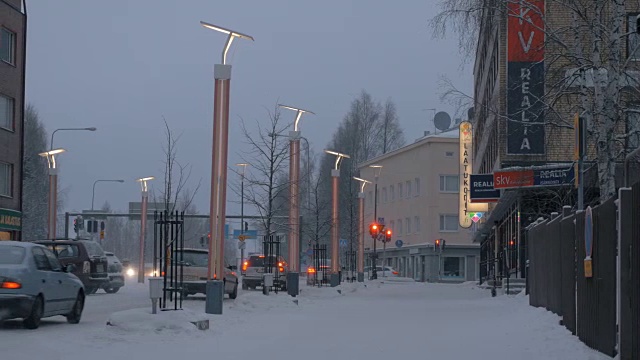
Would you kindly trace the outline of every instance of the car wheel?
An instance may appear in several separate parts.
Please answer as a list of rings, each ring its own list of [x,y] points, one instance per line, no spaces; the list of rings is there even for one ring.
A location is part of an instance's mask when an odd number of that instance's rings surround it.
[[[25,328],[30,329],[36,329],[39,327],[41,319],[43,315],[44,311],[44,304],[42,296],[38,296],[35,300],[32,307],[31,311],[28,317],[24,319],[23,324]]]
[[[229,294],[229,298],[232,299],[236,299],[238,294],[238,287],[237,283],[234,287],[234,288],[233,292]]]
[[[121,287],[109,287],[104,289],[106,293],[110,294],[114,294],[118,292],[120,288]]]
[[[80,321],[82,313],[84,307],[84,303],[85,297],[83,293],[79,292],[73,307],[70,313],[66,316],[67,318],[67,322],[71,324],[78,324]]]

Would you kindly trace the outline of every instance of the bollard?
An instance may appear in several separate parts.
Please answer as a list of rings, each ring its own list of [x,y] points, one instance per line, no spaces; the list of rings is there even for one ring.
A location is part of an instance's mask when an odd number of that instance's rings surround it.
[[[149,280],[149,290],[150,298],[152,302],[152,314],[157,314],[157,305],[158,299],[162,298],[162,285],[163,277],[151,277],[147,280]]]

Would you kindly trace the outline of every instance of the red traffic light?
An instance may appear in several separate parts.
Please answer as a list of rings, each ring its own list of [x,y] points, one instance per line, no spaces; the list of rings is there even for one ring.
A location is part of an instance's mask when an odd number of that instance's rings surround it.
[[[393,230],[390,229],[386,230],[385,237],[386,242],[390,242],[392,237],[392,231]]]
[[[370,235],[375,238],[377,238],[380,232],[380,226],[376,223],[372,223],[369,228],[370,230]]]
[[[436,246],[439,246],[440,244],[440,239],[436,239],[435,242]]]

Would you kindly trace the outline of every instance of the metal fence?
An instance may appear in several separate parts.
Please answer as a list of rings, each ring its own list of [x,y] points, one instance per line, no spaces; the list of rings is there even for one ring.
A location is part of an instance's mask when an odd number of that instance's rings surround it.
[[[183,284],[184,278],[183,274],[184,266],[183,256],[184,244],[184,213],[161,212],[154,212],[154,236],[153,259],[153,275],[163,277],[163,295],[160,301],[160,308],[163,310],[170,310],[169,302],[173,302],[173,310],[182,309],[182,302],[184,293]]]
[[[636,183],[631,190],[624,189],[620,191],[619,216],[620,268],[620,295],[619,304],[620,344],[620,360],[640,359],[640,353],[640,267],[640,220],[640,183]]]

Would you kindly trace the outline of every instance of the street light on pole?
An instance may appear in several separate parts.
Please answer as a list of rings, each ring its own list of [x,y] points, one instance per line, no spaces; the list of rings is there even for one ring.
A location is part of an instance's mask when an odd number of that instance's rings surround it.
[[[249,164],[247,163],[237,163],[236,166],[242,167],[241,178],[241,227],[240,236],[242,237],[240,240],[243,244],[240,249],[241,251],[241,267],[244,263],[244,254],[245,246],[244,232],[245,228],[244,223],[244,183],[246,168]]]
[[[57,208],[57,176],[56,155],[63,153],[66,150],[61,148],[59,149],[52,149],[49,151],[41,153],[39,155],[47,158],[49,173],[49,179],[48,222],[48,227],[47,238],[54,240],[56,239],[56,230]]]
[[[287,284],[288,294],[294,297],[298,295],[300,254],[299,243],[300,230],[299,215],[299,184],[300,162],[300,143],[301,133],[298,128],[299,122],[304,113],[315,114],[310,111],[286,105],[279,104],[278,106],[286,109],[296,111],[293,129],[289,134],[290,140],[290,159],[289,173],[290,191],[289,218],[290,228],[288,245],[288,250],[290,270],[287,274]]]
[[[148,195],[148,182],[156,178],[152,176],[137,179],[136,181],[141,183],[141,188],[142,193],[141,214],[141,225],[139,245],[139,253],[138,276],[138,283],[144,283],[144,265],[145,261],[144,258],[145,241],[146,223],[147,217]]]
[[[97,183],[102,182],[113,182],[124,183],[124,180],[120,179],[99,179],[101,180],[96,180],[93,185],[92,197],[92,201],[91,210],[94,210],[95,190],[96,186]]]
[[[357,282],[364,282],[364,247],[365,231],[365,227],[364,204],[365,194],[364,190],[366,185],[371,183],[371,181],[356,177],[352,179],[359,181],[361,185],[360,191],[358,195],[359,203],[359,238],[358,242],[357,265]]]
[[[220,32],[228,35],[221,57],[222,63],[214,65],[214,105],[213,128],[212,168],[211,187],[210,216],[210,234],[208,268],[206,291],[206,299],[205,312],[211,314],[222,314],[222,310],[224,291],[224,230],[226,210],[226,198],[227,176],[229,117],[229,92],[231,73],[231,66],[226,63],[227,54],[232,43],[235,38],[254,40],[251,36],[202,21],[200,23],[203,27]]]
[[[90,131],[94,132],[98,129],[95,127],[86,127],[84,128],[60,128],[53,131],[51,135],[50,146],[50,151],[53,150],[53,145],[54,135],[59,131]]]
[[[373,221],[377,223],[378,220],[377,215],[377,206],[378,184],[378,179],[382,170],[383,166],[381,165],[376,164],[368,166],[374,169],[375,184],[374,185],[374,219]],[[373,259],[372,268],[372,278],[373,280],[377,279],[377,269],[376,271],[377,263],[377,239],[373,239],[373,248],[372,261]]]
[[[331,239],[331,277],[330,281],[333,288],[340,284],[339,243],[339,233],[338,202],[339,180],[340,172],[339,167],[342,159],[346,158],[350,158],[350,156],[345,154],[329,150],[325,150],[325,153],[336,156],[334,167],[331,172],[332,180],[332,216]]]

